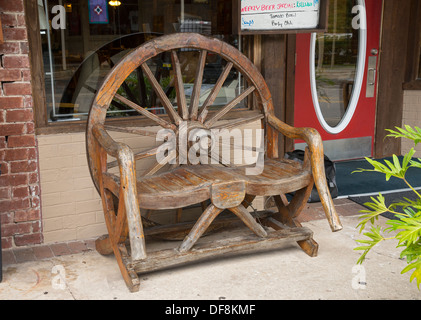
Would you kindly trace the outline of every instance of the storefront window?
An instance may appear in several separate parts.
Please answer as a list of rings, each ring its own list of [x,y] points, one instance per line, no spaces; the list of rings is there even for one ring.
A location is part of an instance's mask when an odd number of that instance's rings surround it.
[[[38,0],[45,80],[47,117],[49,122],[85,120],[87,116],[96,92],[108,72],[124,55],[144,42],[160,35],[177,32],[195,32],[217,36],[237,47],[240,41],[231,31],[231,22],[226,20],[232,13],[231,1],[215,0],[125,0],[116,1],[101,0]],[[118,93],[158,114],[165,112],[159,101],[155,96],[141,70],[137,70],[123,83]],[[151,63],[150,67],[171,99],[173,95],[172,67],[170,57],[158,56]],[[198,57],[198,52],[185,50],[179,53],[184,75],[185,90],[188,99],[194,82],[194,64]],[[202,87],[201,101],[205,101],[207,93],[216,81],[224,65],[224,61],[218,60],[209,53],[206,62],[207,77]],[[228,78],[215,103],[225,104],[238,88],[240,83],[234,70]],[[115,100],[107,113],[109,117],[124,117],[138,114]],[[65,17],[60,18],[60,13],[63,7]]]

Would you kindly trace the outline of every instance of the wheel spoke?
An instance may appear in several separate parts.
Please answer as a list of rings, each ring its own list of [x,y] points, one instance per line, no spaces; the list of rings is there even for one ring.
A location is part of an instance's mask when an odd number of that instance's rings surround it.
[[[175,126],[154,114],[150,112],[144,108],[129,100],[118,94],[116,94],[114,98],[115,98],[125,104],[139,112],[141,114],[147,117],[152,120],[158,124],[162,127],[173,130],[175,129]]]
[[[150,82],[155,92],[159,98],[161,102],[167,113],[172,120],[175,124],[179,124],[182,120],[182,119],[175,110],[173,106],[162,88],[155,77],[146,62],[141,65],[143,71],[146,75]]]
[[[225,106],[215,114],[213,115],[211,119],[207,120],[204,124],[207,128],[209,128],[217,121],[234,107],[241,101],[256,89],[255,88],[254,86],[251,86]]]
[[[110,104],[117,108],[118,109],[123,111],[123,112],[127,110],[127,106],[126,106],[123,104],[119,102],[115,99],[113,99]]]
[[[156,173],[157,172],[177,156],[177,154],[176,150],[172,150],[169,154],[168,157],[167,162],[163,163],[159,163],[159,162],[150,167],[144,176],[150,176]]]
[[[146,87],[142,70],[140,67],[136,69],[138,81],[139,89],[139,97],[140,105],[148,106],[147,101],[147,94]]]
[[[135,160],[139,160],[153,156],[155,156],[158,152],[160,146],[154,148],[152,148],[145,151],[141,152],[135,154],[134,157]]]
[[[234,148],[235,149],[239,149],[251,151],[255,152],[259,152],[261,148],[255,147],[244,145],[237,145],[229,143],[219,143],[223,146],[229,146]]]
[[[122,84],[123,89],[126,93],[129,98],[136,103],[139,103],[138,99],[135,96],[126,82],[124,81]]]
[[[200,94],[203,78],[204,69],[207,55],[207,51],[203,49],[200,53],[198,65],[196,70],[195,81],[191,97],[190,106],[190,116],[191,120],[196,120],[198,115],[198,111],[200,98]]]
[[[108,125],[104,125],[104,128],[108,131],[121,132],[125,133],[129,133],[136,134],[144,136],[156,137],[156,133],[157,134],[155,131],[151,131],[140,128],[134,127],[120,127]]]
[[[226,129],[240,126],[260,120],[264,118],[264,114],[260,114],[250,117],[251,118],[233,120],[226,123],[215,126],[212,126],[211,129]]]
[[[200,115],[198,119],[199,121],[203,123],[206,118],[208,111],[208,107],[212,105],[214,102],[219,92],[230,72],[232,68],[233,64],[232,62],[228,62],[225,67],[223,71],[212,90],[202,107],[200,111]]]
[[[179,113],[183,119],[184,120],[188,120],[189,115],[188,112],[185,93],[184,88],[183,80],[182,76],[180,63],[177,54],[175,50],[174,49],[171,53],[172,60],[174,73],[174,81],[176,92],[177,101],[178,109]]]
[[[220,164],[226,167],[234,167],[234,166],[229,159],[223,158],[222,155],[219,155],[217,158],[212,152],[208,154],[208,158],[212,160],[212,159],[215,160]]]
[[[134,157],[135,161],[154,156],[158,153],[159,146],[146,150],[147,151],[142,151],[138,153],[134,154]],[[118,166],[118,160],[117,160],[107,163],[107,169],[110,169],[115,167]]]

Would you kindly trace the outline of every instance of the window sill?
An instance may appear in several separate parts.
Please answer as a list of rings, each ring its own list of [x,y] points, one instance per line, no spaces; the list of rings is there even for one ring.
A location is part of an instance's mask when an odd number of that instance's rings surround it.
[[[86,131],[87,121],[85,120],[78,120],[80,121],[58,122],[51,122],[44,126],[36,128],[36,134],[40,135],[47,134],[73,133],[78,132],[82,132]],[[107,123],[113,123],[113,125],[132,126],[144,127],[149,126],[153,126],[157,124],[148,119],[144,117],[130,117],[128,118],[121,118],[107,119]],[[164,115],[163,118],[168,120],[168,116]]]
[[[81,121],[61,122],[53,122],[43,126],[38,126],[36,129],[36,134],[39,135],[56,134],[67,133],[86,132],[87,120],[79,120]],[[107,118],[107,123],[119,126],[133,126],[140,127],[157,126],[157,124],[146,117],[140,116],[135,117],[119,118]],[[243,108],[239,108],[232,112],[227,114],[220,120],[229,120],[244,117],[250,116],[250,113],[256,112],[256,111]],[[161,115],[162,118],[168,121],[170,121],[167,115]],[[216,111],[211,110],[207,116],[210,116],[216,112]]]

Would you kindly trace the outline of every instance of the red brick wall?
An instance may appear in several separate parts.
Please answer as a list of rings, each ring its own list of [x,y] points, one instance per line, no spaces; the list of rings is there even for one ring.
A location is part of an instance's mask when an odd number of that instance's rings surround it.
[[[38,166],[38,153],[37,142],[34,130],[34,120],[32,106],[32,93],[30,79],[30,67],[28,53],[28,44],[23,4],[23,0],[0,0],[0,15],[5,43],[0,44],[0,167],[1,172],[0,179],[0,211],[2,234],[2,243],[3,249],[19,246],[42,243],[39,175]]]

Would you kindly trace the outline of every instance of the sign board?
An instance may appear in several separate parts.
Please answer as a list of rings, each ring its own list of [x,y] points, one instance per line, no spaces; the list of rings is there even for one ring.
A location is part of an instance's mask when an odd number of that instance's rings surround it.
[[[253,33],[286,33],[309,32],[322,32],[326,30],[327,26],[327,18],[328,0],[239,0],[235,9],[238,13],[237,26],[238,33],[244,34]]]

